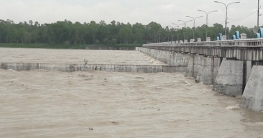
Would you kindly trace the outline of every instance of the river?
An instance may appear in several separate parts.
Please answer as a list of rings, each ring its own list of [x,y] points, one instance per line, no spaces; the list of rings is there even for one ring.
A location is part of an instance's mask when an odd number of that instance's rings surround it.
[[[52,137],[70,138],[73,137],[93,137],[97,138],[114,137],[132,137],[136,138],[140,137],[147,138],[157,137],[170,138],[209,138],[213,137],[218,138],[259,138],[263,137],[263,113],[250,111],[239,106],[241,97],[228,97],[212,91],[212,86],[208,86],[201,83],[196,83],[194,79],[185,77],[184,73],[157,73],[153,74],[139,73],[120,73],[96,71],[84,72],[60,72],[43,70],[23,71],[22,72],[11,70],[0,70],[0,137],[6,138],[21,137],[19,138]],[[135,51],[136,55],[140,55],[147,60],[137,59],[141,56],[132,56],[135,60],[129,59],[132,63],[137,64],[135,61],[151,64],[163,64]],[[11,59],[15,62],[14,56],[24,54],[19,53],[10,55],[5,60]],[[33,61],[35,58],[21,58],[20,63],[24,60]],[[105,62],[99,57],[107,55],[104,51],[104,55],[97,55],[98,61]],[[118,59],[119,63],[129,61],[124,59]],[[38,57],[45,62],[44,57]],[[107,60],[111,60],[111,58],[103,58]],[[5,54],[0,52],[1,57]],[[126,54],[132,51],[126,51]],[[83,59],[82,56],[77,59]],[[69,59],[73,57],[66,57]]]

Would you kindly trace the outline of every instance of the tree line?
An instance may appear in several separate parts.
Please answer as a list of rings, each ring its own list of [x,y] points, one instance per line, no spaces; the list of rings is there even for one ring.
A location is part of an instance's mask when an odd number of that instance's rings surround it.
[[[73,23],[70,21],[66,20],[48,24],[41,24],[36,21],[34,22],[31,20],[27,22],[14,23],[12,20],[0,20],[0,43],[17,43],[30,44],[34,43],[49,44],[59,44],[82,45],[104,45],[113,46],[119,44],[141,44],[153,42],[160,42],[180,40],[187,39],[192,39],[193,35],[193,28],[188,27],[179,29],[170,26],[162,27],[159,23],[153,22],[146,25],[139,23],[132,24],[128,23],[124,23],[113,21],[107,25],[103,20],[97,23],[94,21],[87,23],[83,23],[77,22]],[[241,33],[246,33],[250,39],[256,37],[255,33],[254,28],[249,28],[242,26],[232,26],[231,29],[228,29],[228,38],[232,38],[232,36],[237,30]],[[223,33],[224,29],[223,25],[217,23],[207,28],[208,36],[211,37],[211,40],[215,40],[219,33]],[[196,38],[201,38],[204,42],[206,34],[206,24],[195,28],[195,34]]]

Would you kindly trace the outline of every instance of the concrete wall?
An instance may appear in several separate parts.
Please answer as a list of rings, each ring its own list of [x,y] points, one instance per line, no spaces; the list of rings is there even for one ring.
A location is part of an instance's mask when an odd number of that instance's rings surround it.
[[[110,47],[112,46],[87,46],[86,49],[89,50],[135,50],[136,48],[137,47],[130,46],[124,47],[114,46]]]
[[[189,59],[189,55],[181,53],[177,53],[173,51],[158,50],[145,48],[139,47],[138,47],[135,49],[150,56],[154,58],[171,66],[175,66],[180,67],[178,66],[185,67],[185,70],[188,64]]]
[[[37,63],[0,63],[0,69],[4,69],[6,70],[10,69],[18,71],[26,71],[30,70],[41,69],[55,71],[71,72],[78,71],[90,71],[94,70],[112,72],[137,72],[148,73],[167,72],[180,72],[184,71],[184,67],[179,67],[160,65],[117,65],[97,64],[89,64],[85,65],[81,64],[57,64]]]

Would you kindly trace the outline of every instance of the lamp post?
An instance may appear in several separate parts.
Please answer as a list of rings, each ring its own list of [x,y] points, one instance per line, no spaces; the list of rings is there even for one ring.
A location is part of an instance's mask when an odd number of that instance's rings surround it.
[[[233,3],[226,4],[222,2],[216,1],[213,2],[218,3],[225,5],[224,6],[226,7],[226,11],[225,24],[225,35],[227,35],[227,22],[228,24],[227,19],[228,19],[227,15],[228,11],[227,13],[228,7],[229,5],[237,3],[241,3],[239,2],[231,2]]]
[[[208,22],[208,18],[209,14],[213,12],[217,12],[217,10],[207,12],[202,10],[198,10],[198,11],[206,13],[206,39],[207,37]]]
[[[185,21],[181,20],[177,20],[184,23],[184,28],[186,28],[186,24],[187,22],[191,22],[192,20]],[[184,39],[185,41],[185,33],[183,31]]]
[[[204,16],[195,17],[187,16],[185,17],[192,18],[194,22],[193,29],[193,38],[195,42],[195,20],[198,18],[200,18]]]
[[[172,32],[171,39],[172,39],[171,44],[173,41],[173,36],[174,36]],[[174,27],[171,26],[167,26],[172,28]],[[169,30],[170,30],[170,29],[169,28]]]
[[[173,23],[172,23],[176,28],[178,32],[180,25]],[[179,41],[179,34],[177,32],[177,38],[176,36],[178,43]]]
[[[260,8],[260,0],[258,0],[258,5],[257,18],[257,29],[259,29],[259,20],[260,12],[259,14],[260,10],[259,12]]]

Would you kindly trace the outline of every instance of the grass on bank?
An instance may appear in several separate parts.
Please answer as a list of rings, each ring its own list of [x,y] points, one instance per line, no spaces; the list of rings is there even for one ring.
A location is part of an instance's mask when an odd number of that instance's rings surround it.
[[[111,47],[115,48],[122,47],[140,47],[143,45],[141,44],[117,44],[114,46],[98,45],[78,45],[62,44],[43,44],[37,43],[31,44],[15,43],[0,43],[0,47],[13,48],[39,48],[56,49],[86,49],[86,47]]]

